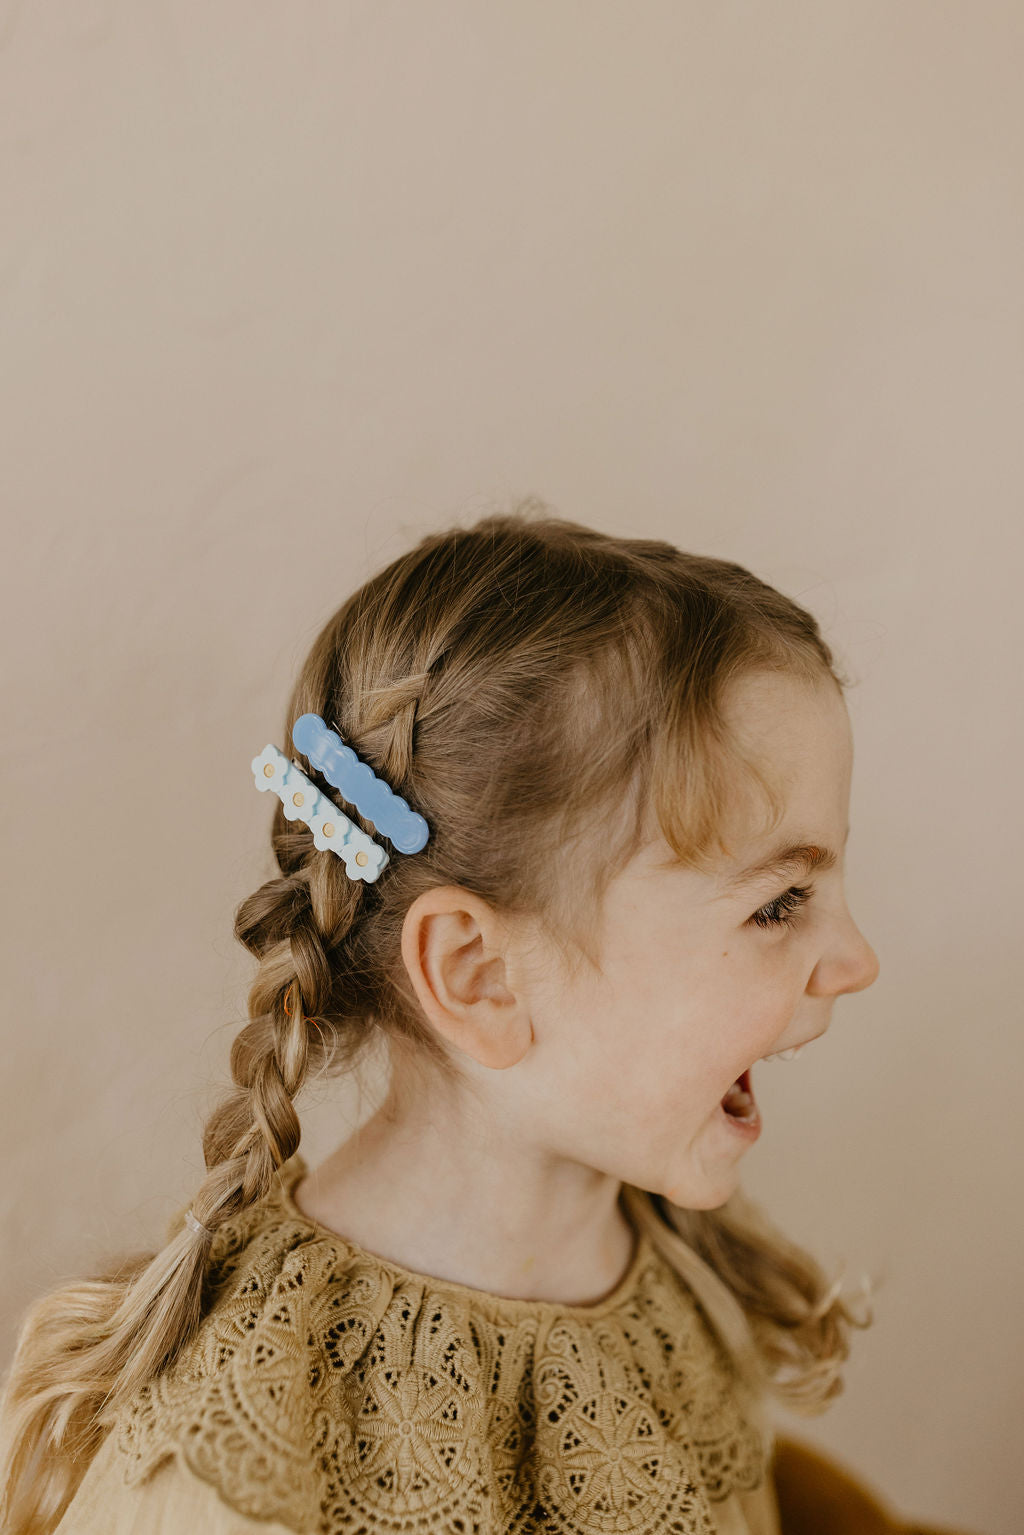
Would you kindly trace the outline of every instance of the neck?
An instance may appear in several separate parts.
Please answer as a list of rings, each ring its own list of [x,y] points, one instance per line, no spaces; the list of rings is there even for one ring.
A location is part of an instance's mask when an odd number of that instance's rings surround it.
[[[524,1141],[490,1117],[466,1112],[450,1101],[446,1113],[435,1094],[419,1093],[415,1100],[394,1091],[376,1113],[295,1188],[295,1202],[305,1214],[368,1251],[414,1271],[510,1298],[589,1306],[619,1284],[634,1254],[635,1233],[618,1200],[622,1181]],[[415,1108],[429,1101],[429,1114]]]

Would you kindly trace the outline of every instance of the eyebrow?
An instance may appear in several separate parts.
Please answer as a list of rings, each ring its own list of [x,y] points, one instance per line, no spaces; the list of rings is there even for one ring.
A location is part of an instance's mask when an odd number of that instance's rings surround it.
[[[754,884],[773,879],[789,878],[798,873],[823,872],[834,867],[838,861],[838,854],[832,848],[800,840],[779,846],[759,861],[737,872],[724,883],[724,895],[733,895]],[[848,826],[844,846],[849,835]]]

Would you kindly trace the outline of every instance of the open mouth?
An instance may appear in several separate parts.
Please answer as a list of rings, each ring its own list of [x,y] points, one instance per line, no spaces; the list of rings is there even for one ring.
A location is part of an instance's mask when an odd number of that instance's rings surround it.
[[[732,1118],[742,1122],[753,1123],[758,1119],[758,1111],[752,1088],[751,1069],[748,1067],[726,1093],[721,1103],[722,1110]]]

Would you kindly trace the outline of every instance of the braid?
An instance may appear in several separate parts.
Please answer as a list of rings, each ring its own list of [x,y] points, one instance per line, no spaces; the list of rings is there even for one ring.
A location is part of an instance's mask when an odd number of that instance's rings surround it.
[[[372,707],[366,711],[366,725],[360,733],[361,739],[373,743],[373,754],[379,765],[377,770],[398,793],[399,786],[411,783],[414,746],[414,729],[425,678],[430,674],[421,672],[402,679],[379,694]],[[381,742],[375,738],[386,732],[386,738]]]
[[[311,1071],[325,1067],[332,1051],[313,1014],[334,1011],[336,981],[328,952],[343,943],[358,915],[361,886],[339,871],[334,859],[312,848],[308,831],[296,831],[279,806],[273,841],[282,867],[286,867],[294,840],[304,844],[304,865],[294,873],[267,882],[238,908],[234,933],[261,961],[249,995],[250,1020],[235,1038],[230,1053],[230,1071],[236,1087],[212,1113],[203,1132],[203,1153],[209,1173],[192,1202],[193,1214],[212,1232],[219,1222],[269,1193],[275,1173],[300,1145],[301,1126],[294,1102]]]

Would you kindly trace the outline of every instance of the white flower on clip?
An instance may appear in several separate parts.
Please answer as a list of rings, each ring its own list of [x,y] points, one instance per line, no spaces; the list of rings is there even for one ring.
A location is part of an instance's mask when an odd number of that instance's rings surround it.
[[[284,782],[282,800],[286,817],[290,821],[300,819],[308,824],[320,812],[322,801],[321,793],[311,782],[301,770],[289,761],[287,774]]]
[[[289,764],[288,759],[272,744],[268,744],[258,756],[252,759],[251,766],[254,775],[256,787],[262,791],[272,789],[279,794],[283,785]],[[272,769],[272,773],[265,772],[268,767]]]
[[[341,856],[343,844],[353,829],[353,823],[331,802],[325,796],[321,796],[317,814],[309,822],[315,846],[320,850],[331,850]],[[331,829],[325,833],[325,827]]]
[[[349,878],[373,882],[390,860],[385,848],[374,842],[357,828],[352,828],[359,835],[346,841],[341,851]],[[356,862],[359,855],[363,857],[363,863]]]

